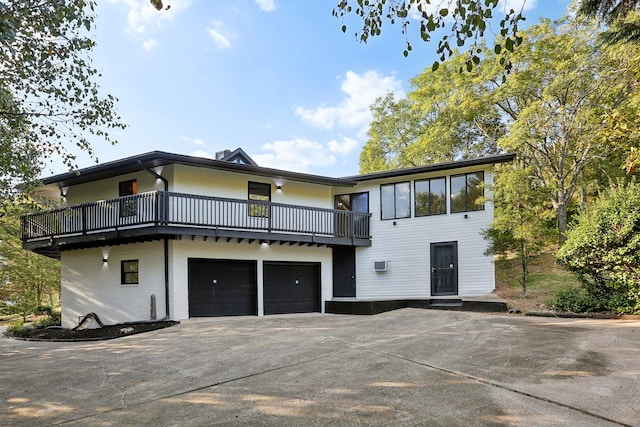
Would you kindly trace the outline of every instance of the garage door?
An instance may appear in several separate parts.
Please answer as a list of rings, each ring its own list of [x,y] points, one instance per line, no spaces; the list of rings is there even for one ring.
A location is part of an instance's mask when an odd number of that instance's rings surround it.
[[[189,317],[245,315],[257,315],[256,261],[198,259],[188,259]]]
[[[264,310],[265,314],[293,313],[320,312],[320,263],[300,263],[264,262]]]

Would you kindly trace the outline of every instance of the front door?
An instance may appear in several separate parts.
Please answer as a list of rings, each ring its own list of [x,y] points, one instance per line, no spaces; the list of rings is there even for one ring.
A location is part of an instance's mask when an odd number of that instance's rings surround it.
[[[457,242],[445,242],[441,243],[431,243],[430,253],[431,263],[431,296],[454,295],[458,295],[457,270]]]

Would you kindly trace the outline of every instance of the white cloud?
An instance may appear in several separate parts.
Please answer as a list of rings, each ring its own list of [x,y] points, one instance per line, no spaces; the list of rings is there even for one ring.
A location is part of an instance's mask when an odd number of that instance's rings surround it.
[[[155,47],[157,43],[155,39],[151,38],[144,41],[142,46],[144,50],[149,51],[153,49]]]
[[[359,142],[353,138],[347,137],[343,137],[341,141],[332,140],[328,144],[328,149],[332,152],[338,154],[343,157],[345,157],[352,153],[359,146]]]
[[[223,49],[227,49],[231,47],[231,40],[237,38],[234,32],[229,31],[224,29],[224,25],[222,21],[213,21],[210,27],[207,28],[207,32],[210,37],[219,48]]]
[[[355,129],[361,132],[365,132],[372,118],[369,108],[376,98],[384,96],[390,91],[395,93],[398,98],[404,97],[401,82],[393,76],[384,76],[373,70],[369,70],[363,74],[358,74],[352,71],[347,72],[341,86],[344,97],[337,106],[320,106],[312,108],[297,107],[295,113],[304,122],[318,128],[332,129],[338,126],[345,129]]]
[[[260,9],[266,12],[270,12],[276,9],[275,0],[255,0],[258,5],[259,5]]]
[[[261,147],[264,152],[257,154],[252,154],[252,158],[261,166],[269,167],[300,172],[308,172],[315,169],[329,167],[334,165],[338,162],[338,158],[346,159],[344,158],[359,148],[359,142],[353,138],[347,137],[342,137],[342,140],[332,140],[325,144],[320,142],[310,140],[306,138],[295,138],[291,140],[282,140],[266,144]]]
[[[327,167],[336,164],[336,158],[326,145],[304,138],[294,138],[296,139],[285,141],[277,141],[263,145],[262,148],[265,152],[258,154],[250,156],[261,166],[300,172],[306,172],[316,167]]]
[[[207,144],[203,140],[199,138],[195,138],[193,141],[194,144],[199,146],[203,146]]]
[[[109,0],[110,3],[123,4],[128,8],[127,19],[127,30],[136,33],[143,33],[147,30],[149,26],[160,26],[162,22],[172,20],[178,14],[189,7],[191,0],[183,0],[172,2],[170,8],[159,11],[152,6],[149,0]]]

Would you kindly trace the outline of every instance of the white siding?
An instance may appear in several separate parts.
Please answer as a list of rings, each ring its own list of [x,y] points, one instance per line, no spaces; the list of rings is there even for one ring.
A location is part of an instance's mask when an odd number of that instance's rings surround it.
[[[103,322],[109,324],[131,321],[150,320],[150,303],[152,294],[156,296],[157,317],[162,318],[165,314],[164,268],[162,242],[151,242],[101,248],[95,248],[62,252],[62,321],[64,327],[74,327],[81,317],[91,312],[96,313]],[[121,260],[139,259],[139,285],[121,285]],[[103,256],[108,256],[108,262],[103,264]]]
[[[488,228],[493,218],[493,205],[489,202],[485,202],[485,210],[452,214],[418,217],[414,217],[414,180],[444,176],[444,172],[364,182],[358,185],[355,192],[369,191],[370,210],[373,214],[371,221],[372,246],[367,248],[358,248],[356,259],[357,298],[367,299],[390,298],[422,298],[431,296],[430,275],[430,243],[457,241],[458,245],[458,293],[462,296],[484,295],[493,291],[495,286],[493,257],[483,255],[488,243],[480,235],[481,230]],[[380,217],[380,184],[396,182],[404,182],[411,179],[412,213],[410,218],[382,221]],[[387,272],[375,272],[372,265],[376,261],[389,261],[389,267]],[[492,175],[489,169],[485,169],[485,186],[492,185]],[[455,175],[478,169],[456,170]],[[447,192],[449,192],[449,178],[447,174]],[[488,190],[484,189],[487,197]]]
[[[188,296],[188,258],[252,260],[257,260],[258,314],[263,316],[263,278],[262,261],[315,262],[321,262],[321,310],[324,311],[324,301],[332,299],[332,282],[331,249],[324,247],[314,247],[281,245],[276,243],[271,245],[244,242],[236,244],[236,240],[215,242],[211,240],[203,241],[202,237],[193,241],[189,237],[183,240],[171,241],[170,246],[171,267],[170,272],[170,298],[172,302],[171,312],[173,320],[187,319],[189,315]]]
[[[248,181],[271,184],[271,201],[275,203],[293,204],[303,206],[327,208],[333,208],[330,186],[283,180],[279,178],[272,178],[211,169],[192,167],[180,165],[176,165],[172,185],[172,192],[229,198],[244,200],[248,200]],[[276,190],[278,185],[282,186],[282,190]]]
[[[102,200],[114,199],[119,197],[119,182],[135,179],[137,182],[137,192],[142,193],[150,191],[159,191],[164,190],[164,183],[145,170],[139,172],[122,175],[112,178],[76,185],[70,188],[66,189],[67,195],[63,202],[65,206],[70,206]]]

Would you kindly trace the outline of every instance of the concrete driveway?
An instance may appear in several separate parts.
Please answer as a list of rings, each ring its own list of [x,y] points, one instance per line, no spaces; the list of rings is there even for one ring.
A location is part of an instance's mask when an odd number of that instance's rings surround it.
[[[427,425],[431,426],[508,425],[566,425],[575,426],[640,425],[640,321],[537,318],[408,308],[372,316],[326,315],[317,314],[187,320],[175,327],[111,341],[80,343],[25,342],[0,338],[0,426],[64,425],[77,426],[177,426],[226,424],[279,425]]]

